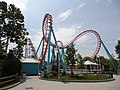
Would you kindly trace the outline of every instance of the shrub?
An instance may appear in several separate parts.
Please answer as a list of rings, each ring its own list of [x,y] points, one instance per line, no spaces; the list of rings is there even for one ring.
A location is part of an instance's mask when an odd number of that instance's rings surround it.
[[[1,71],[2,71],[1,75],[2,73],[2,76],[6,76],[15,75],[16,73],[20,74],[21,72],[21,63],[19,59],[15,57],[12,51],[10,51],[7,56],[5,60],[3,61]]]

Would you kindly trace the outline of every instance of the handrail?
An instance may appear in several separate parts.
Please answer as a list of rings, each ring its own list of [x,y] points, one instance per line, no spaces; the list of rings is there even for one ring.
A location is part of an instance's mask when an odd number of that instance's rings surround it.
[[[17,75],[11,75],[13,76],[1,77],[0,80],[9,78],[14,77]]]
[[[12,83],[13,81],[15,83],[19,81],[18,79],[20,78],[16,75],[18,74],[10,76],[0,78],[0,88],[4,87],[7,83],[8,85]]]
[[[14,79],[9,79],[11,80],[7,80],[3,82],[0,82],[0,85],[2,85],[2,84],[10,82],[16,80]]]

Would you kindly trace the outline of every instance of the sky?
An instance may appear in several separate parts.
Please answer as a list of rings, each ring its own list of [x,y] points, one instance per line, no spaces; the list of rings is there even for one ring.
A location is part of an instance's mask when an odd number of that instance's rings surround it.
[[[5,1],[9,4],[15,4],[16,7],[20,8],[21,11],[25,18],[25,28],[26,26],[28,33],[29,31],[29,36],[31,39],[36,49],[38,49],[37,48],[42,37],[42,30],[41,32],[43,18],[46,13],[50,13],[52,15],[53,19],[53,26],[54,32],[56,36],[57,40],[61,40],[65,46],[65,44],[66,44],[73,39],[77,35],[83,31],[90,29],[96,30],[99,34],[101,36],[102,40],[110,52],[112,54],[116,57],[117,56],[115,52],[115,46],[117,45],[117,41],[120,40],[120,0],[3,0],[1,1]],[[95,35],[94,34],[90,34],[88,33],[80,38],[79,40],[75,42],[75,47],[82,56],[91,56],[93,53],[96,47],[97,43],[97,39]],[[102,55],[106,57],[107,57],[107,55],[102,46],[101,47],[100,51],[98,55]]]

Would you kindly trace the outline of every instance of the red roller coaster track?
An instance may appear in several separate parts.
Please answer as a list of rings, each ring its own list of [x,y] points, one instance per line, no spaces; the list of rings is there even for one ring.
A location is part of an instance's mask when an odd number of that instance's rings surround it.
[[[97,46],[92,56],[91,55],[91,59],[94,59],[98,53],[101,47],[101,43],[102,43],[100,35],[94,30],[87,30],[85,31],[84,31],[78,35],[66,45],[63,47],[65,48],[69,46],[69,45],[73,43],[77,40],[84,35],[88,33],[92,33],[96,35],[95,36],[97,37]]]
[[[52,27],[52,21],[53,23],[52,18],[53,17],[49,14],[45,14],[43,21],[42,27],[43,39],[44,37],[43,41],[42,50],[40,60],[39,58],[40,63],[42,63],[47,53],[48,49],[48,38],[52,38],[50,37],[50,33],[49,33]],[[76,41],[81,37],[86,34],[88,33],[92,33],[95,34],[96,38],[97,36],[97,46],[94,52],[91,57],[91,61],[92,60],[95,58],[99,51],[100,50],[102,41],[100,35],[94,30],[86,30],[84,31],[79,34],[72,40],[68,43],[69,44],[64,45],[63,44],[61,41],[57,41],[59,42],[63,45],[62,46],[58,47],[61,48],[65,48],[69,46]],[[35,53],[35,49],[30,39],[28,39],[28,41],[31,47],[33,52]],[[50,45],[54,47],[56,47],[56,45],[54,43],[50,42]],[[38,58],[36,55],[37,59],[38,61]]]
[[[40,59],[40,63],[42,63],[44,59],[47,52],[48,46],[48,41],[49,35],[50,27],[52,27],[52,16],[50,14],[46,14],[44,17],[42,26],[42,30],[44,39],[42,49],[41,55],[42,53],[42,55]]]
[[[77,40],[82,36],[88,33],[92,33],[95,34],[96,38],[97,36],[97,46],[92,56],[91,55],[91,59],[94,59],[95,57],[98,53],[101,47],[101,43],[102,43],[100,35],[94,30],[87,30],[85,31],[84,31],[76,36],[73,40],[71,40],[68,44],[64,45],[61,47],[59,48],[65,48],[72,44],[73,43]],[[45,41],[43,41],[47,44],[44,45],[44,50],[45,48],[44,53],[42,59],[43,59],[47,51],[48,46],[47,48],[48,43],[47,40],[49,36],[49,31],[50,29],[48,28],[52,27],[52,16],[50,14],[46,14],[43,20],[42,31],[43,32],[43,36],[45,39]],[[56,45],[51,42],[52,47],[53,46],[57,46]]]
[[[25,58],[27,58],[29,53],[28,52],[28,51],[31,47],[31,51],[33,52],[34,56],[36,52],[32,42],[30,38],[27,38],[27,45],[25,47]],[[38,57],[36,56],[37,61],[38,59]]]
[[[36,59],[40,61],[40,63],[42,63],[47,53],[48,49],[48,38],[51,38],[50,33],[49,33],[52,27],[52,21],[53,23],[52,18],[52,16],[50,14],[46,14],[44,17],[42,27],[43,39],[44,37],[43,42],[41,56],[41,57],[39,60],[37,56],[36,55]],[[97,46],[94,52],[91,57],[91,61],[92,60],[95,58],[99,51],[100,50],[102,41],[100,35],[94,30],[86,30],[84,31],[79,34],[72,40],[68,43],[69,44],[63,45],[64,44],[60,41],[57,42],[61,43],[61,47],[60,45],[59,48],[65,48],[69,46],[76,41],[81,37],[86,34],[88,33],[92,33],[95,34],[96,38],[97,36]],[[30,46],[31,47],[34,54],[36,53],[35,50],[35,49],[30,39],[31,38],[28,38],[28,42]],[[55,44],[51,42],[50,41],[50,45],[54,47],[56,47],[56,44]],[[27,53],[25,53],[26,55],[27,57]]]

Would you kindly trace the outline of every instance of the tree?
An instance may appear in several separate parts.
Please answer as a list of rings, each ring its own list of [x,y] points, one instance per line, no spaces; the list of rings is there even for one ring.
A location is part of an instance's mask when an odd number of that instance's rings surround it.
[[[102,56],[100,56],[96,59],[98,60],[98,64],[102,65],[99,67],[102,67],[104,70],[105,71],[109,71],[111,69],[112,70],[113,69],[112,64],[109,59],[106,58]],[[105,68],[103,68],[103,67],[104,67]]]
[[[24,37],[29,34],[28,33],[25,28],[24,25],[24,17],[21,12],[20,9],[15,7],[16,6],[12,4],[8,5],[7,4],[7,3],[2,1],[1,3],[0,1],[0,42],[4,47],[5,52],[7,53],[8,47],[9,44],[12,43],[16,43],[16,47],[15,48],[19,50],[19,53],[23,53],[21,52],[23,51],[18,49],[22,49],[27,39]]]
[[[120,40],[118,40],[118,43],[115,47],[116,51],[115,49],[117,56],[118,54],[118,58],[120,61]]]
[[[78,65],[78,69],[79,68],[83,69],[85,66],[84,65],[84,61],[81,55],[78,53],[76,56]]]
[[[67,64],[67,65],[71,65],[71,75],[73,73],[72,69],[75,64],[77,60],[76,61],[75,55],[76,51],[73,44],[71,46],[67,47],[66,53],[65,56],[65,60]]]
[[[26,43],[27,40],[26,35],[28,35],[28,33],[25,28],[24,25],[24,17],[19,8],[15,7],[15,5],[13,4],[8,5],[6,2],[2,1],[0,1],[0,74],[2,70],[2,75],[5,76],[12,75],[16,73],[20,73],[21,67],[20,58],[24,55],[22,54],[23,50],[23,47]],[[16,44],[14,48],[8,52],[8,46],[12,43]]]
[[[85,56],[83,59],[84,62],[91,59],[90,58],[89,56]]]

